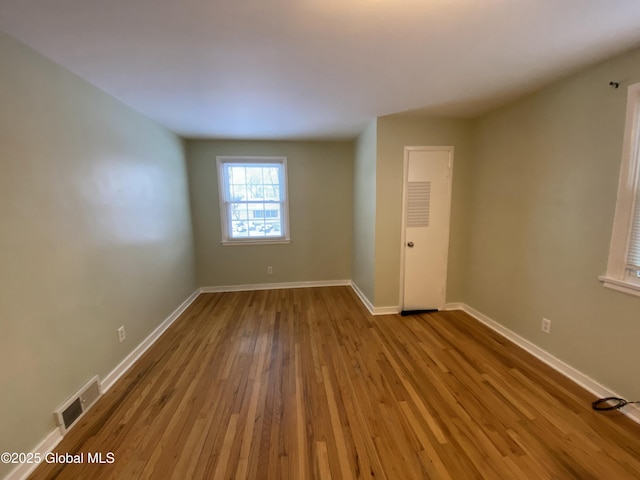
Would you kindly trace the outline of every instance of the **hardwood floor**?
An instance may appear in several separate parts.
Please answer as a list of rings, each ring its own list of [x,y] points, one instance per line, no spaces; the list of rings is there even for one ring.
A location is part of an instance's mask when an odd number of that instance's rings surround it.
[[[84,463],[76,465],[42,464],[31,478],[86,479],[336,479],[559,479],[640,479],[640,427],[619,413],[602,414],[590,410],[591,395],[462,312],[445,312],[407,317],[395,315],[371,317],[348,286],[324,288],[202,294],[187,311],[63,440],[55,451],[63,453],[85,452]],[[86,452],[114,452],[113,464],[87,464]]]

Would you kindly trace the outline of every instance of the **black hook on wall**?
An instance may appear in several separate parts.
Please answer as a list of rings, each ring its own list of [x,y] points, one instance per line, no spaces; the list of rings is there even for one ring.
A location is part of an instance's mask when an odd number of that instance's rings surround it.
[[[618,82],[610,81],[609,84],[610,87],[614,89],[618,89],[620,85],[620,83]]]

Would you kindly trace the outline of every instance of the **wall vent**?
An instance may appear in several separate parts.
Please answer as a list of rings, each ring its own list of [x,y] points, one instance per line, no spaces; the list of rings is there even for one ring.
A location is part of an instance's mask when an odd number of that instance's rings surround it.
[[[54,413],[57,422],[63,434],[67,432],[95,403],[102,394],[98,376],[95,376],[59,408]]]
[[[408,182],[407,187],[407,213],[406,226],[409,228],[424,227],[429,227],[431,183],[430,180],[423,182]]]

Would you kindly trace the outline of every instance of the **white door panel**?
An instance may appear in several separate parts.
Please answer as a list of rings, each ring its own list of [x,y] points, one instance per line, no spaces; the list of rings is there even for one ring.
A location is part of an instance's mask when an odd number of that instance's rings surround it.
[[[417,310],[438,309],[444,307],[448,255],[452,161],[453,151],[452,147],[427,148],[407,148],[405,156],[405,172],[403,210],[404,239],[403,310]]]

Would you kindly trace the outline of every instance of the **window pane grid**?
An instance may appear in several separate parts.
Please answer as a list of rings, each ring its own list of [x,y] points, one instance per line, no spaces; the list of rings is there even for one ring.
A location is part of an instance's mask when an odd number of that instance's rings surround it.
[[[230,238],[273,237],[282,237],[282,205],[279,203],[239,202],[227,203],[228,216],[231,219],[230,232]]]
[[[629,245],[627,255],[627,262],[628,266],[636,270],[640,269],[640,196],[638,193],[638,189],[636,189],[633,218],[631,228]]]
[[[640,82],[628,87],[626,119],[623,148],[622,165],[620,171],[619,188],[606,273],[599,278],[606,287],[634,295],[640,296]]]
[[[627,269],[634,271],[636,277],[640,268],[640,160],[639,156],[640,146],[640,126],[639,122],[640,118],[640,106],[636,97],[634,112],[635,116],[635,132],[632,158],[635,159],[633,173],[635,178],[632,205],[632,215],[629,227],[629,242],[627,248],[626,257]]]
[[[286,205],[284,195],[287,190],[282,188],[284,181],[284,159],[283,163],[228,161],[220,161],[221,186],[221,193],[227,218],[225,236],[229,239],[287,238],[284,226]]]

